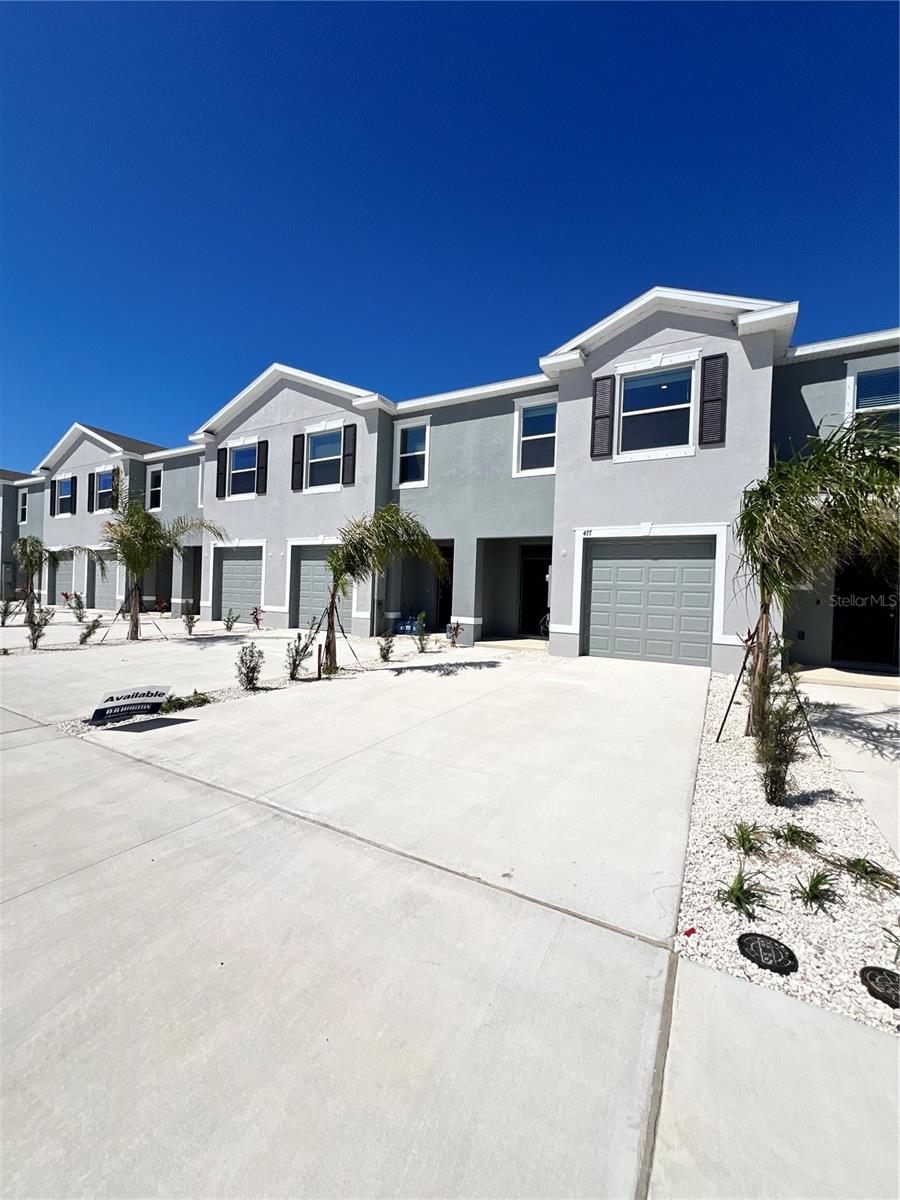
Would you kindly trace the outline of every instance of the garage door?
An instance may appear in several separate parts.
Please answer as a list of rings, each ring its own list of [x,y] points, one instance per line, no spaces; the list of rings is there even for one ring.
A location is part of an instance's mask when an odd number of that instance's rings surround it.
[[[215,619],[219,619],[231,608],[245,621],[249,621],[252,609],[262,604],[261,595],[262,571],[262,548],[238,548],[220,550],[215,553],[219,578],[217,591],[218,597],[217,611],[212,612]]]
[[[93,594],[88,596],[88,606],[98,609],[113,611],[116,607],[116,591],[117,565],[114,559],[109,555],[103,555],[106,566],[106,576],[104,580],[95,564],[90,564],[89,571],[93,576]]]
[[[55,570],[51,570],[50,574],[51,582],[51,593],[49,599],[50,604],[64,605],[63,592],[71,593],[73,589],[73,558],[71,554],[60,555],[58,564]]]
[[[322,615],[327,604],[331,585],[331,577],[325,563],[327,549],[299,547],[293,549],[290,597],[290,626],[306,629]],[[338,612],[344,628],[348,633],[351,614],[351,601],[349,597],[339,599]]]
[[[715,544],[713,539],[637,539],[590,543],[585,569],[585,615],[584,648],[589,655],[709,665],[711,658]]]

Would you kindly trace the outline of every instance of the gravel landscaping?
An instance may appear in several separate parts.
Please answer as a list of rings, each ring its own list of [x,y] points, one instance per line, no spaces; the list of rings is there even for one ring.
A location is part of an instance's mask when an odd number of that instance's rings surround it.
[[[898,1031],[898,1012],[868,994],[858,975],[863,966],[879,966],[896,970],[893,950],[884,929],[900,932],[900,893],[864,885],[821,860],[825,858],[865,856],[898,875],[900,862],[837,767],[826,754],[820,759],[806,740],[803,755],[790,776],[790,804],[778,808],[764,803],[753,739],[743,735],[747,711],[745,696],[740,692],[719,745],[714,742],[734,683],[734,676],[711,675],[692,814],[677,942],[681,953],[698,962],[831,1009],[880,1029]],[[757,882],[772,890],[752,921],[716,900],[717,889],[733,880],[743,857],[724,843],[738,821],[758,824],[768,835],[763,854],[745,859],[745,871],[760,871]],[[750,931],[768,934],[791,947],[800,963],[797,971],[784,977],[758,967],[739,954],[737,936]],[[842,901],[819,913],[790,895],[798,876],[805,881],[813,870],[832,870]],[[769,830],[790,822],[819,836],[818,855],[779,845]]]

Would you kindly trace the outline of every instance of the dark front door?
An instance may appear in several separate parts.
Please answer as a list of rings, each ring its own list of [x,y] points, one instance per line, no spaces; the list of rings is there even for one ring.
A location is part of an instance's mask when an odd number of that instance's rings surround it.
[[[834,661],[865,666],[898,667],[898,601],[896,572],[876,571],[860,560],[853,560],[836,571],[834,595],[832,657]]]
[[[527,636],[538,636],[542,633],[541,622],[549,610],[549,584],[548,579],[551,560],[549,552],[543,548],[522,547],[521,570],[520,634]]]
[[[451,623],[452,607],[453,555],[453,546],[439,546],[447,567],[447,573],[438,585],[436,621],[436,627],[438,631],[442,631]]]

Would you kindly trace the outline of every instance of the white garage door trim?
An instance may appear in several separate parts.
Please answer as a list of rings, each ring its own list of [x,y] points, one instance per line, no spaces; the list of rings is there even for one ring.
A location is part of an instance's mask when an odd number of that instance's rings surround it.
[[[592,540],[672,537],[713,536],[716,540],[712,645],[743,645],[740,636],[724,632],[725,596],[725,582],[728,524],[666,524],[646,523],[635,526],[601,527],[574,527],[575,544],[573,557],[572,614],[570,625],[551,623],[550,633],[581,635],[582,626],[583,572],[585,543]]]
[[[211,607],[213,602],[214,581],[216,577],[216,552],[231,549],[261,547],[262,553],[261,588],[260,606],[265,611],[267,552],[266,554],[267,539],[255,540],[238,539],[230,541],[211,544],[211,561],[207,581],[209,591],[205,597],[201,598],[201,605]],[[277,608],[269,611],[281,611]]]

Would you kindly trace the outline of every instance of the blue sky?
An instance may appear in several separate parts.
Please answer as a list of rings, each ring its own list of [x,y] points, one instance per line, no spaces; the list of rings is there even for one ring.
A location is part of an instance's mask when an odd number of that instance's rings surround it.
[[[0,6],[4,54],[2,89],[2,466],[29,469],[75,418],[173,446],[274,360],[403,398],[533,372],[539,356],[655,283],[802,301],[797,339],[816,340],[897,324],[897,9],[892,4],[369,4],[8,4]]]

